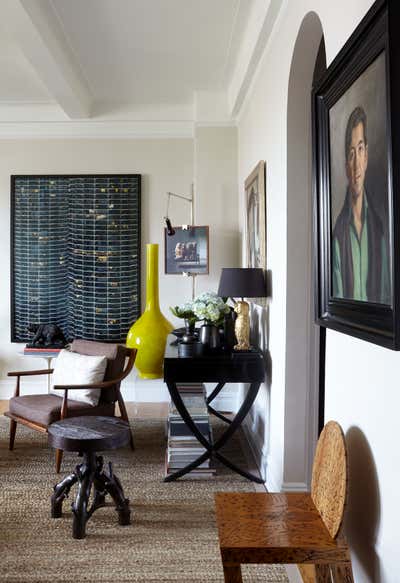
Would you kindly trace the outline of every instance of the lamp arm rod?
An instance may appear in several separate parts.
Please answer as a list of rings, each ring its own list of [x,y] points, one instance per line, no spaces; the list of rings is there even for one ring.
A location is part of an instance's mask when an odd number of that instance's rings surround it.
[[[192,192],[191,197],[183,196],[185,195],[176,194],[171,192],[167,192],[167,207],[166,216],[167,218],[169,214],[169,210],[170,196],[175,197],[186,201],[190,203],[191,205],[191,210],[190,212],[191,216],[190,218],[192,226],[194,223],[194,196],[193,183],[192,185]]]
[[[167,192],[167,195],[170,196],[176,197],[187,201],[189,202],[193,202],[193,196],[191,197],[190,198],[185,196],[176,194],[171,192]]]

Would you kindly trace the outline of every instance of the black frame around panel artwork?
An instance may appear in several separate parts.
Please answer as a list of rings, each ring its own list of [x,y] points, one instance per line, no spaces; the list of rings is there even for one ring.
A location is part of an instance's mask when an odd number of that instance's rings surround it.
[[[71,175],[12,175],[11,181],[11,342],[26,342],[32,337],[25,328],[27,324],[50,323],[58,324],[69,339],[76,337],[107,342],[124,342],[130,326],[140,315],[141,197],[141,174],[75,174]]]
[[[400,348],[399,322],[400,294],[399,278],[400,238],[399,222],[400,156],[400,49],[398,26],[400,19],[400,5],[394,0],[377,0],[313,90],[313,166],[315,198],[315,209],[314,218],[316,283],[315,298],[316,322],[321,325],[395,350]],[[380,114],[386,122],[386,132],[382,130],[384,148],[379,149],[379,155],[384,162],[381,166],[388,197],[380,191],[379,195],[386,206],[380,215],[385,217],[386,230],[381,237],[381,248],[387,249],[387,255],[383,252],[376,264],[381,260],[380,271],[386,257],[388,279],[386,302],[383,294],[373,301],[369,290],[363,297],[337,292],[340,287],[335,287],[334,256],[338,258],[338,246],[333,228],[336,224],[333,209],[333,191],[337,197],[338,189],[333,190],[336,159],[331,161],[331,153],[335,151],[333,142],[337,126],[332,126],[338,118],[341,124],[346,117],[334,118],[343,103],[349,103],[355,87],[359,93],[373,65],[377,68],[378,58],[386,75],[386,83],[380,92],[387,97],[380,100],[385,105]],[[354,273],[348,278],[349,271],[344,272],[341,264],[339,274],[355,285]],[[367,151],[368,172],[372,158],[370,147]],[[347,154],[348,143],[343,138],[343,151]],[[347,174],[348,185],[348,201],[350,196],[350,178]],[[371,263],[368,263],[367,278],[372,272]],[[368,175],[366,171],[366,186],[368,190]],[[353,246],[349,256],[353,260]],[[341,100],[339,108],[335,106]],[[355,103],[352,107],[363,104]],[[377,173],[371,179],[376,179]]]

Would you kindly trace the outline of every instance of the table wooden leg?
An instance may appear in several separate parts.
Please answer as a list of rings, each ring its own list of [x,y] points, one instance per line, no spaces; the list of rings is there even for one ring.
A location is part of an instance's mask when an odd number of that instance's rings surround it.
[[[347,562],[349,563],[344,563],[336,565],[331,565],[332,579],[333,583],[354,583],[352,568],[351,562]]]
[[[225,565],[223,566],[224,574],[224,579],[225,583],[242,583],[242,578],[241,569],[240,565]]]
[[[315,579],[316,583],[332,583],[330,566],[326,564],[316,564],[315,567]]]
[[[10,419],[10,426],[9,445],[9,450],[12,451],[14,447],[15,437],[16,433],[17,423],[14,419]]]
[[[55,456],[56,454],[56,473],[60,473],[61,466],[63,457],[63,450],[60,449],[56,449]]]

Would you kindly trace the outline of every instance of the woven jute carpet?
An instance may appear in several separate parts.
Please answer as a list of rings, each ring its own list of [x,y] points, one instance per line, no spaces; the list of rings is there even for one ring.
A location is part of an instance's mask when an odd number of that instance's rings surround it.
[[[124,527],[118,525],[117,514],[111,505],[98,509],[87,523],[87,538],[75,541],[71,535],[72,517],[69,498],[64,502],[63,517],[59,519],[50,519],[50,498],[53,486],[60,478],[54,472],[54,452],[47,447],[47,437],[18,425],[14,452],[8,452],[8,421],[4,418],[0,418],[0,581],[17,583],[64,582],[173,582],[223,582],[223,574],[219,552],[214,510],[213,494],[218,491],[252,491],[254,484],[221,467],[216,477],[208,480],[187,479],[172,483],[163,483],[165,447],[165,429],[162,421],[133,421],[136,449],[135,453],[127,448],[104,453],[105,459],[113,460],[115,473],[119,476],[132,506],[132,524]],[[244,582],[284,583],[288,581],[283,567],[253,565],[243,567]],[[73,469],[79,459],[74,454],[66,453],[64,459],[61,476]],[[237,459],[240,454],[237,440],[232,446]]]

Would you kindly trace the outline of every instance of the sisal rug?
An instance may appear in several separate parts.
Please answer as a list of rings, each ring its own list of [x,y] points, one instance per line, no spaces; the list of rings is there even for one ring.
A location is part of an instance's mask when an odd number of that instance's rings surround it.
[[[75,541],[71,535],[72,518],[69,498],[64,502],[62,519],[50,519],[50,498],[52,487],[59,479],[54,470],[54,452],[48,449],[46,436],[18,425],[14,452],[8,452],[8,422],[3,416],[0,423],[0,581],[18,583],[65,582],[90,583],[139,582],[223,583],[223,573],[220,559],[214,513],[213,494],[218,491],[254,491],[254,484],[221,467],[216,477],[208,480],[186,479],[173,483],[163,483],[165,444],[164,422],[157,420],[133,421],[136,451],[125,448],[112,452],[105,452],[104,457],[113,461],[115,471],[124,486],[125,494],[131,501],[132,525],[119,527],[116,513],[111,505],[98,509],[87,523],[87,538]],[[243,567],[244,582],[284,583],[288,581],[284,568],[279,566],[252,565]],[[73,453],[65,453],[61,475],[67,474],[76,465],[78,458]],[[233,446],[236,459],[241,455],[238,440]]]

